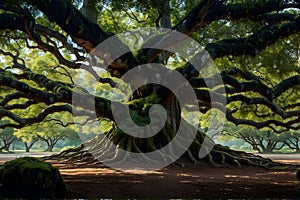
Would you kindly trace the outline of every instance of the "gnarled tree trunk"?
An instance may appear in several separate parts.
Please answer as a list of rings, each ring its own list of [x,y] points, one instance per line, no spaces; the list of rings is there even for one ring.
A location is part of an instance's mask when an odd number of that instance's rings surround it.
[[[247,165],[268,168],[280,165],[279,163],[275,163],[268,159],[252,154],[240,151],[231,150],[230,148],[217,144],[203,132],[197,129],[181,117],[181,112],[177,100],[171,98],[171,100],[164,103],[164,106],[167,111],[167,120],[163,127],[158,133],[153,136],[145,138],[140,138],[134,137],[125,133],[114,123],[111,129],[99,135],[85,144],[85,149],[82,145],[74,149],[70,149],[51,157],[57,159],[57,158],[66,159],[70,161],[95,162],[95,163],[102,162],[110,166],[115,164],[119,166],[123,164],[126,165],[130,162],[139,162],[138,158],[133,155],[125,152],[137,153],[141,155],[142,161],[150,165],[154,163],[159,162],[163,159],[168,160],[165,162],[182,164],[179,160],[186,159],[195,164],[204,161],[214,165],[225,166],[232,164],[240,166]],[[158,160],[153,159],[153,157],[148,157],[147,153],[159,150],[167,146],[167,150],[159,152],[160,156],[157,156]],[[200,149],[208,150],[204,157],[200,156]],[[181,124],[181,129],[184,133],[177,137],[176,136]],[[149,117],[145,112],[144,116],[138,119],[141,121]],[[173,145],[168,146],[171,142]],[[204,143],[204,138],[206,138]]]

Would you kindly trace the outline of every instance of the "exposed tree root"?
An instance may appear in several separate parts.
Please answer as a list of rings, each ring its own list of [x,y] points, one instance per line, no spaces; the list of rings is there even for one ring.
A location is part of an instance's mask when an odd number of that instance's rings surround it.
[[[86,164],[97,163],[106,163],[120,165],[129,160],[133,162],[145,162],[150,165],[152,163],[159,162],[161,158],[166,161],[172,161],[173,165],[185,166],[176,159],[176,155],[172,147],[168,148],[168,153],[162,152],[158,160],[154,160],[146,155],[147,152],[152,152],[161,148],[173,141],[177,149],[185,148],[180,141],[184,141],[184,137],[174,141],[175,132],[168,123],[158,135],[145,139],[135,138],[120,132],[118,128],[114,127],[104,134],[102,134],[90,141],[77,147],[66,150],[58,154],[47,157],[44,159],[51,159],[62,160],[65,162],[73,162]],[[202,159],[215,166],[227,166],[235,165],[239,167],[246,166],[251,166],[269,169],[285,165],[280,163],[274,162],[270,159],[253,154],[240,151],[236,151],[224,146],[215,143],[211,140],[207,143],[210,145],[214,145],[213,149]],[[198,156],[199,150],[203,144],[205,134],[197,130],[197,135],[190,146],[181,157],[190,161],[195,164],[198,164],[201,160]],[[141,160],[139,160],[128,152],[139,153],[139,154]],[[108,140],[113,142],[107,142]]]

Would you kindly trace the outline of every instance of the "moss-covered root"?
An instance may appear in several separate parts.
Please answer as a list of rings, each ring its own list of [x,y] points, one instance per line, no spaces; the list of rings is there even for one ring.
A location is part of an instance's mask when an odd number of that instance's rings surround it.
[[[62,198],[66,196],[67,189],[63,179],[58,169],[50,164],[39,159],[30,157],[23,157],[5,163],[0,169],[0,183],[1,185],[0,190],[1,198],[24,198],[28,199],[47,198]]]

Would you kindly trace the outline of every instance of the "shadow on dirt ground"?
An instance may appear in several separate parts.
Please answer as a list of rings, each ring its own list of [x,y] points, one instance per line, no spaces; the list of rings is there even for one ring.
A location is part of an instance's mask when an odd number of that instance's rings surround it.
[[[132,173],[126,173],[114,170],[100,164],[96,165],[85,165],[74,163],[61,163],[54,161],[50,161],[59,168],[70,190],[68,198],[156,198],[226,198],[297,198],[296,191],[300,184],[296,176],[296,170],[298,165],[300,166],[300,154],[268,154],[263,156],[268,157],[276,161],[288,164],[292,164],[295,166],[284,169],[269,170],[251,167],[245,167],[239,168],[235,166],[227,167],[215,167],[204,163],[197,165],[186,163],[186,167],[170,166],[155,172],[135,171]],[[0,154],[0,163],[2,164],[7,161],[19,157],[27,156],[42,157],[43,153],[32,153],[30,154]]]
[[[78,165],[75,163],[59,163],[51,162],[55,165],[58,166],[66,181],[71,190],[68,198],[161,198],[242,198],[297,198],[296,190],[300,185],[300,183],[296,177],[296,166],[285,169],[269,170],[251,167],[245,167],[239,168],[235,166],[227,167],[215,167],[207,164],[193,165],[186,163],[187,166],[183,168],[178,166],[170,166],[158,171],[152,172],[136,171],[133,173],[126,173],[117,171],[100,164],[87,166]],[[297,157],[283,156],[277,155],[275,160],[286,163],[291,163],[295,165],[300,165],[300,161]],[[266,155],[264,156],[271,157],[275,155]]]

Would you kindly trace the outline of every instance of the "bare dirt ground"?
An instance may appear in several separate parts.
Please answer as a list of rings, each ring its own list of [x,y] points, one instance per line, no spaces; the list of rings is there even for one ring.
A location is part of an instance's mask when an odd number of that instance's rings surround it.
[[[83,166],[73,164],[51,162],[55,165],[58,166],[70,190],[69,198],[151,198],[155,199],[186,198],[210,198],[208,199],[222,198],[297,198],[296,190],[300,185],[300,183],[296,177],[296,167],[287,169],[275,170],[269,170],[251,167],[246,167],[240,168],[233,166],[229,168],[225,167],[215,167],[206,164],[196,165],[189,165],[184,168],[177,166],[171,166],[155,172],[148,173],[140,171],[135,173],[126,173],[117,171],[101,165]],[[289,157],[274,155],[264,155],[267,157],[275,158],[276,161],[300,165],[299,155],[293,155]]]
[[[91,199],[100,198],[149,198],[156,199],[185,198],[206,198],[210,199],[221,198],[256,198],[299,198],[296,193],[297,188],[300,187],[300,183],[296,177],[296,170],[297,166],[288,169],[274,170],[268,170],[260,168],[248,167],[239,168],[234,166],[229,167],[215,167],[205,164],[201,164],[196,166],[189,163],[184,168],[177,166],[170,166],[158,171],[149,173],[141,171],[133,173],[126,173],[117,171],[109,168],[103,165],[81,165],[74,163],[60,163],[51,161],[54,165],[58,166],[70,190],[70,192],[67,198],[87,198]],[[300,154],[294,154],[284,155],[282,154],[263,155],[281,163],[291,163],[300,167]],[[17,155],[0,154],[0,165],[9,160],[14,159]],[[16,157],[27,156],[37,156],[34,154],[18,155]]]

